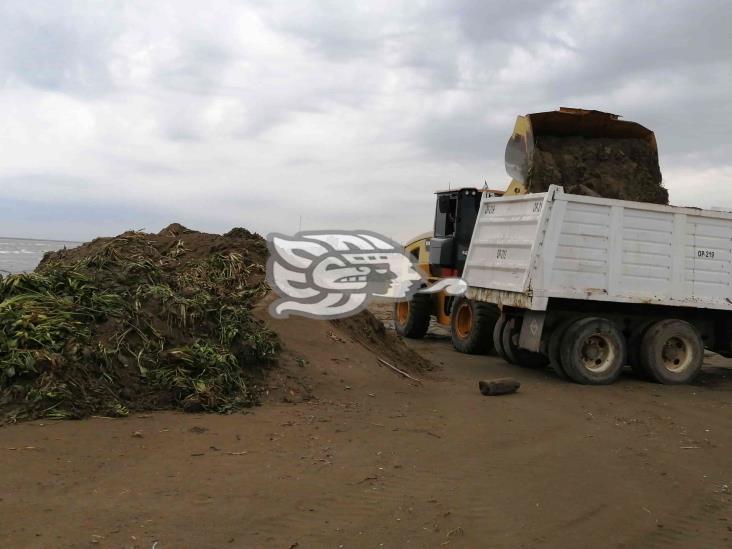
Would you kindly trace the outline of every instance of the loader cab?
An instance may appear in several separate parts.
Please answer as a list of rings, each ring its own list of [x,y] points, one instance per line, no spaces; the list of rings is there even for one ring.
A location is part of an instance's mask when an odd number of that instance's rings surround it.
[[[436,204],[434,228],[434,235],[429,244],[429,262],[432,275],[437,277],[460,276],[464,267],[483,191],[475,188],[463,188],[455,190],[441,191],[436,193]]]

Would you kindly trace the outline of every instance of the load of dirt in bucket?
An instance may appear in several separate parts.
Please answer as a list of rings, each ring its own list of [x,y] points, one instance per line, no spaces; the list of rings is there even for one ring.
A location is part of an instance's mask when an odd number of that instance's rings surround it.
[[[668,190],[663,187],[657,151],[651,144],[641,139],[562,137],[548,135],[536,137],[532,168],[528,178],[528,192],[545,192],[551,184],[561,185],[568,193],[661,204],[668,204]]]
[[[173,224],[156,235],[130,231],[113,238],[100,238],[76,248],[47,254],[34,273],[11,275],[0,279],[0,416],[6,421],[21,418],[45,417],[122,416],[136,410],[180,408],[190,411],[229,411],[256,404],[265,367],[276,358],[279,346],[276,335],[251,314],[251,307],[268,291],[264,279],[267,250],[263,238],[244,229],[235,229],[224,235],[204,234]]]

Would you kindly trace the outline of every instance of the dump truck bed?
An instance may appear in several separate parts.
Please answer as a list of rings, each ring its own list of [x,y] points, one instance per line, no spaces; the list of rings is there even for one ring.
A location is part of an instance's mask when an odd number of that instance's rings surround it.
[[[567,194],[559,187],[553,185],[544,193],[482,199],[463,276],[469,286],[468,298],[539,311],[546,310],[550,299],[572,299],[732,310],[732,213],[660,205]]]

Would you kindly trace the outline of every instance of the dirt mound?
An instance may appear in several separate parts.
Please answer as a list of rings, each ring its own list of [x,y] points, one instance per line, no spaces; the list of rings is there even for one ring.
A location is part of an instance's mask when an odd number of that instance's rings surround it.
[[[371,398],[369,387],[382,382],[390,384],[404,384],[407,389],[416,383],[414,379],[424,380],[429,376],[425,372],[434,368],[433,364],[411,349],[391,330],[384,328],[383,324],[368,310],[353,317],[330,321],[294,316],[284,319],[272,319],[267,312],[268,307],[277,296],[270,294],[259,302],[254,311],[255,315],[262,320],[278,335],[281,345],[278,368],[272,369],[268,378],[267,389],[268,400],[275,402],[297,402],[314,400],[322,402],[336,400],[348,407],[365,398]],[[412,377],[412,379],[387,366],[385,362]]]
[[[648,142],[639,139],[594,138],[543,136],[536,139],[532,171],[528,179],[529,192],[545,192],[551,184],[561,185],[569,193],[662,204],[668,204],[668,191],[663,187],[657,152]]]
[[[232,252],[241,255],[242,262],[265,266],[268,253],[265,240],[259,235],[242,228],[235,228],[223,235],[204,233],[189,229],[175,222],[156,234],[129,231],[115,237],[101,237],[77,247],[45,254],[36,271],[45,272],[89,257],[98,253],[105,249],[107,255],[115,255],[119,250],[124,255],[142,254],[149,259],[159,261],[162,268],[178,269],[193,262],[208,258],[214,255],[225,255]],[[264,279],[264,270],[260,271],[256,279],[260,282]]]
[[[376,318],[371,311],[365,310],[357,315],[342,319],[331,321],[336,327],[375,354],[401,368],[403,367],[414,372],[426,371],[433,368],[433,364],[423,358],[403,343],[393,330],[387,330],[382,322]]]
[[[115,237],[98,238],[79,247],[46,254],[34,273],[0,277],[0,422],[39,417],[73,418],[91,415],[124,416],[132,411],[179,408],[189,411],[231,411],[258,403],[261,394],[280,381],[282,394],[292,401],[298,391],[304,399],[309,393],[287,368],[294,365],[298,373],[307,353],[317,362],[325,355],[351,367],[361,364],[364,379],[372,375],[374,365],[387,369],[382,360],[404,371],[419,372],[432,368],[430,363],[405,346],[399,338],[367,311],[348,319],[332,321],[293,318],[274,322],[262,308],[268,289],[264,278],[267,255],[266,242],[257,234],[238,227],[223,235],[200,233],[174,223],[156,234],[127,232]],[[282,354],[280,340],[270,326],[286,333],[290,344]],[[283,368],[269,380],[270,366],[278,360]]]
[[[178,223],[172,223],[166,227],[161,230],[158,234],[158,236],[178,236],[184,234],[196,232]]]
[[[196,232],[175,223],[156,235],[130,231],[113,238],[99,238],[80,247],[47,254],[34,273],[11,275],[0,280],[0,413],[7,419],[44,416],[79,417],[91,414],[124,415],[133,410],[182,407],[187,410],[228,411],[256,403],[263,366],[272,362],[278,351],[277,337],[250,313],[251,306],[268,291],[264,279],[267,249],[263,238],[239,228],[223,236]]]

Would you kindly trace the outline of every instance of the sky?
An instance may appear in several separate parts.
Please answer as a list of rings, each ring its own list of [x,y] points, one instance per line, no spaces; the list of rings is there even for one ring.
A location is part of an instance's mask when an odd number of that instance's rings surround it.
[[[239,225],[261,233],[333,228],[374,230],[401,241],[432,228],[434,191],[452,186],[508,186],[502,155],[517,115],[568,106],[614,112],[656,131],[662,172],[673,205],[732,207],[732,1],[680,1],[427,0],[350,2],[342,1],[127,1],[1,0],[0,13],[0,236],[85,240],[137,228],[155,232],[174,221],[199,230],[221,233]]]

